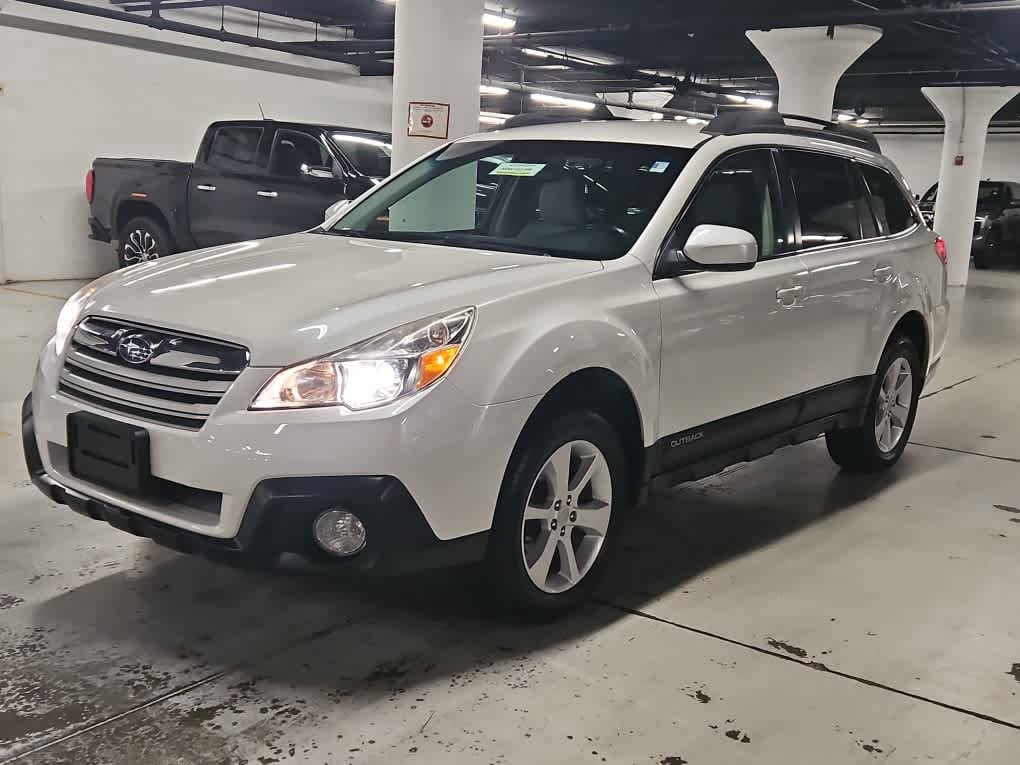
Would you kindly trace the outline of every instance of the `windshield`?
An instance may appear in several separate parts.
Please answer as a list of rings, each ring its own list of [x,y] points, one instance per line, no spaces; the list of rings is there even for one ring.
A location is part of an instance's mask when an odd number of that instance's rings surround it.
[[[983,203],[992,203],[997,201],[1001,198],[1002,192],[1002,183],[991,181],[984,181],[979,183],[978,198],[979,205]],[[933,206],[937,198],[938,184],[934,184],[925,194],[921,200],[921,205],[926,207]]]
[[[392,146],[390,137],[382,134],[376,136],[361,134],[335,132],[331,134],[331,140],[337,147],[352,163],[359,172],[369,177],[381,179],[390,175],[391,165]]]
[[[454,246],[603,260],[617,258],[626,253],[646,227],[691,154],[690,149],[617,143],[519,140],[455,143],[417,164],[355,206],[335,224],[329,233],[401,241],[433,242]]]

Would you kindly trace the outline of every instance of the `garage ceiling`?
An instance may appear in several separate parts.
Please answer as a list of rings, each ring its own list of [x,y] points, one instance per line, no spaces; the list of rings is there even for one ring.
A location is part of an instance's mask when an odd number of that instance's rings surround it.
[[[1020,0],[913,2],[904,0],[716,0],[710,5],[689,0],[586,0],[513,0],[505,5],[488,4],[497,14],[500,8],[518,20],[513,34],[486,37],[484,74],[493,78],[582,93],[630,92],[674,86],[682,96],[683,108],[711,112],[728,100],[709,97],[691,84],[773,93],[777,84],[769,65],[744,36],[745,29],[855,23],[871,24],[882,28],[885,36],[851,68],[838,90],[836,107],[888,122],[937,120],[937,115],[918,91],[922,85],[965,84],[1020,84]],[[393,3],[382,0],[235,0],[227,5],[349,28],[356,41],[295,43],[306,54],[348,58],[367,74],[389,74],[392,70]],[[486,100],[486,109],[515,112],[523,108],[520,95]],[[160,0],[162,9],[223,6],[212,0]],[[112,4],[135,14],[152,14],[150,0],[111,0]],[[999,115],[999,120],[1020,120],[1020,104],[1010,105]],[[525,53],[523,47],[555,53],[545,60]]]

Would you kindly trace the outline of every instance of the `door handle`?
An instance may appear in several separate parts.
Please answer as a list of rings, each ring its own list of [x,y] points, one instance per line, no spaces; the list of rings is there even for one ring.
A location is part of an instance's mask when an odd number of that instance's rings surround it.
[[[786,306],[792,302],[796,302],[796,298],[799,293],[803,291],[804,287],[800,285],[799,285],[778,289],[776,292],[777,301]],[[791,296],[794,301],[787,301]]]
[[[197,184],[196,188],[201,191],[210,192],[215,192],[217,189],[217,187],[213,185],[203,184]]]
[[[277,192],[271,191],[261,190],[256,192],[258,196],[266,198],[276,198],[279,196]]]
[[[894,270],[892,266],[887,265],[885,266],[874,267],[873,274],[876,279],[884,280],[891,276]]]

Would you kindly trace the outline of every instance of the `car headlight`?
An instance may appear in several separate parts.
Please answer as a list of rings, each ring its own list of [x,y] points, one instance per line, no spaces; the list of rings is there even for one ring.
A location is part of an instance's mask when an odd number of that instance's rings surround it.
[[[473,323],[475,308],[464,308],[451,313],[434,316],[402,326],[332,355],[283,369],[270,379],[252,401],[251,408],[256,410],[335,406],[342,405],[353,410],[363,410],[385,405],[430,386],[447,374],[460,354]]]
[[[58,354],[63,353],[74,329],[88,301],[105,281],[107,277],[103,277],[87,285],[70,297],[63,306],[58,316],[55,332],[53,339]]]

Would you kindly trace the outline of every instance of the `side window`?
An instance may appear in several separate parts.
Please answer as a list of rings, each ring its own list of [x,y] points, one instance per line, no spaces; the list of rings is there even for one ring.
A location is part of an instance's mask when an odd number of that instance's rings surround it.
[[[206,160],[209,165],[228,172],[250,172],[256,168],[258,148],[264,130],[260,127],[226,126],[217,129],[211,141]]]
[[[270,155],[270,173],[277,176],[290,177],[299,177],[312,167],[332,167],[332,159],[324,145],[308,134],[290,130],[277,130]]]
[[[908,229],[916,223],[912,206],[908,201],[901,187],[888,171],[870,165],[860,164],[860,169],[870,191],[872,209],[879,226],[880,235],[891,235],[900,233]]]
[[[861,239],[862,232],[859,216],[861,190],[855,188],[850,171],[850,161],[839,157],[803,151],[787,150],[784,154],[792,183],[794,187],[800,219],[802,244],[804,248],[855,241]]]
[[[753,234],[758,244],[760,260],[768,259],[784,253],[788,249],[780,199],[770,149],[753,149],[733,154],[712,168],[681,221],[671,244],[671,248],[682,250],[689,236],[698,225],[706,224],[728,226],[745,230]]]

